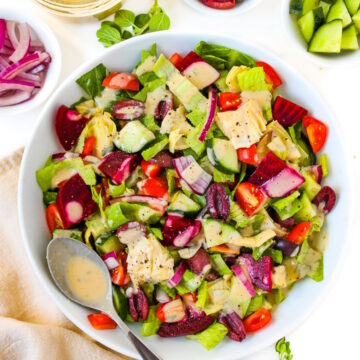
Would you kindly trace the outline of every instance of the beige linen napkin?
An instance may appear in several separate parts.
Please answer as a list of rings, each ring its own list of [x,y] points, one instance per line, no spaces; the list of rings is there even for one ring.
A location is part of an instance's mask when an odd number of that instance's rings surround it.
[[[19,229],[17,211],[17,187],[19,167],[23,151],[18,151],[8,158],[0,162],[0,360],[38,360],[47,359],[56,360],[77,359],[120,360],[125,358],[105,349],[85,335],[69,321],[63,315],[52,302],[41,286],[32,269],[26,255]]]

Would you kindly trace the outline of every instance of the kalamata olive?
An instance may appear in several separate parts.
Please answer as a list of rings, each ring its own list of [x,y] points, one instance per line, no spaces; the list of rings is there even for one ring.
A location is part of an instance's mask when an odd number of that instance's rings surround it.
[[[150,163],[158,165],[164,168],[173,168],[172,155],[167,151],[166,150],[159,152],[157,155],[150,159],[149,160]]]
[[[197,333],[206,329],[213,323],[214,319],[212,316],[207,316],[205,315],[201,317],[190,317],[185,321],[178,322],[174,323],[162,323],[162,324],[157,334],[162,337],[172,337],[183,336],[192,334]]]
[[[210,258],[208,254],[205,249],[201,248],[195,253],[195,255],[186,261],[188,266],[191,271],[198,275],[203,274],[207,271],[205,270],[210,270],[211,266]]]
[[[164,119],[170,109],[171,110],[173,107],[173,103],[172,99],[165,99],[167,100],[162,100],[160,101],[155,109],[154,115],[154,119],[160,121],[161,121]]]
[[[274,246],[275,249],[280,250],[282,251],[283,255],[291,257],[295,257],[299,252],[300,248],[301,247],[296,244],[285,239],[279,238],[276,239],[276,243]]]
[[[218,319],[219,323],[223,324],[228,330],[228,337],[235,341],[241,342],[242,341],[246,338],[246,332],[243,323],[241,319],[235,312],[232,312],[226,315],[220,315]]]
[[[132,120],[140,118],[144,113],[144,109],[145,107],[143,102],[136,100],[122,100],[114,104],[112,114],[113,117],[120,120]]]
[[[333,208],[336,202],[336,194],[332,188],[328,186],[324,186],[316,196],[313,201],[314,204],[322,211],[324,215],[327,215]]]
[[[131,316],[136,323],[139,319],[140,316],[143,321],[145,321],[148,315],[149,309],[148,301],[143,291],[139,288],[136,292],[134,291],[129,298],[129,311]]]
[[[226,220],[229,214],[230,208],[230,202],[229,197],[222,185],[217,183],[213,183],[209,188],[206,197],[206,201],[208,210],[211,216],[216,219],[221,219]]]

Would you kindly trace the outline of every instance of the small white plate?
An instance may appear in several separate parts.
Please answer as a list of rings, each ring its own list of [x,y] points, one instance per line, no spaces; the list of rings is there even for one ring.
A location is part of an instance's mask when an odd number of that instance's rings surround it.
[[[347,67],[354,66],[360,64],[360,50],[350,51],[343,51],[339,54],[323,54],[311,53],[307,51],[308,45],[304,39],[297,24],[296,16],[289,13],[289,8],[290,0],[283,0],[282,5],[282,23],[284,31],[288,37],[290,42],[303,54],[309,59],[318,65],[326,67]]]
[[[192,8],[205,14],[218,17],[219,16],[232,16],[241,14],[251,9],[261,2],[263,0],[243,0],[243,2],[236,5],[234,8],[225,10],[215,9],[209,7],[205,5],[199,0],[184,0],[186,4],[192,7]]]
[[[1,9],[0,17],[6,20],[14,20],[20,22],[25,22],[31,27],[31,36],[41,40],[44,46],[45,51],[49,53],[51,57],[51,61],[48,68],[43,86],[35,96],[29,100],[19,104],[5,107],[0,107],[0,116],[16,115],[17,114],[28,111],[38,106],[45,101],[54,89],[58,81],[60,75],[62,59],[60,46],[55,36],[48,26],[46,25],[34,15],[10,8]]]

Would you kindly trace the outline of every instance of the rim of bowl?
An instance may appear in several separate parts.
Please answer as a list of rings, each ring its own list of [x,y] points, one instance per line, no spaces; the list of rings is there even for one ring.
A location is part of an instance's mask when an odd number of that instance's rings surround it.
[[[30,13],[21,12],[11,7],[7,7],[1,10],[1,16],[4,18],[28,23],[32,30],[43,43],[46,51],[50,53],[52,59],[49,65],[43,86],[37,94],[31,99],[22,103],[15,105],[3,107],[0,107],[0,115],[16,115],[33,109],[45,101],[53,91],[58,82],[60,76],[62,65],[62,57],[59,43],[55,35],[51,29],[31,11]]]
[[[300,52],[308,59],[317,65],[324,67],[335,68],[346,67],[350,67],[355,66],[360,64],[360,49],[351,52],[336,54],[323,54],[311,53],[307,51],[307,45],[301,34],[299,29],[294,20],[293,16],[289,12],[289,8],[290,0],[283,0],[281,7],[281,20],[283,29],[288,39],[298,50]]]
[[[120,48],[130,46],[134,43],[142,41],[146,39],[155,37],[152,32],[141,36],[130,39],[125,43],[120,43],[106,50],[97,56],[89,60],[72,72],[56,91],[52,95],[50,99],[42,110],[24,153],[19,174],[18,191],[18,209],[20,229],[26,252],[32,266],[40,282],[50,297],[66,317],[87,334],[97,341],[115,351],[119,351],[114,348],[113,342],[99,337],[97,332],[84,327],[84,322],[80,322],[75,319],[71,311],[69,311],[62,305],[63,297],[58,295],[60,292],[53,291],[48,285],[42,271],[35,260],[32,256],[23,218],[25,204],[22,200],[24,195],[25,164],[32,159],[29,156],[29,149],[38,130],[42,122],[45,121],[44,115],[52,105],[57,96],[67,84],[71,80],[83,72],[99,57],[107,56],[107,54],[113,52],[116,47]],[[324,300],[334,283],[344,262],[346,256],[351,242],[350,231],[353,225],[355,203],[351,196],[347,207],[348,211],[347,217],[349,226],[345,230],[343,245],[333,272],[312,304],[301,315],[297,317],[289,324],[282,328],[281,332],[275,332],[270,336],[260,341],[256,349],[249,351],[242,349],[242,353],[226,358],[228,360],[236,360],[257,353],[265,348],[274,344],[276,340],[290,333],[303,323],[320,304]],[[259,48],[270,57],[281,63],[282,67],[291,72],[296,73],[295,68],[283,60],[272,51],[265,48],[253,41],[250,43],[242,38],[222,34],[220,35],[212,31],[197,31],[196,34],[201,36],[219,41],[225,40],[242,43],[243,46],[248,46],[250,50]],[[298,75],[306,85],[311,88],[315,96],[322,104],[327,106],[329,115],[332,119],[332,126],[339,135],[339,143],[341,144],[344,154],[343,164],[348,175],[353,175],[353,171],[350,165],[350,146],[345,141],[338,121],[333,111],[329,110],[329,106],[312,83],[302,76]],[[155,34],[157,37],[186,36],[194,36],[194,31],[174,30],[168,30]],[[353,176],[347,177],[347,186],[349,194],[354,192],[354,183]],[[130,356],[140,359],[139,354],[126,348],[121,351],[122,355]]]
[[[243,0],[243,3],[238,4],[232,9],[224,10],[214,9],[207,6],[201,3],[200,0],[184,0],[185,3],[195,10],[203,13],[209,15],[219,17],[235,16],[246,12],[250,10],[259,4],[263,0]]]

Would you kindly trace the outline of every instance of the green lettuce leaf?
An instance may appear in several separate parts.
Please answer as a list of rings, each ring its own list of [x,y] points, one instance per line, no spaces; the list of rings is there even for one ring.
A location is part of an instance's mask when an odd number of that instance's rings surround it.
[[[228,329],[223,325],[217,322],[215,322],[203,331],[195,335],[190,335],[185,338],[198,340],[207,350],[209,350],[217,346],[223,339],[227,334],[228,333]]]
[[[94,68],[86,73],[76,80],[76,82],[91,98],[95,98],[96,96],[100,95],[103,89],[102,83],[104,79],[109,73],[108,69],[101,63]]]
[[[169,142],[169,138],[165,135],[162,135],[160,140],[150,147],[145,150],[142,151],[141,154],[145,161],[147,161],[156,155],[166,147]]]
[[[263,67],[255,67],[250,69],[239,72],[237,76],[239,86],[241,91],[247,91],[245,90],[253,91],[270,90],[272,86],[268,84],[265,80],[265,73]]]
[[[149,309],[148,317],[146,319],[143,323],[141,330],[141,335],[144,336],[149,336],[156,335],[156,334],[159,329],[161,325],[161,321],[157,318],[156,313],[157,307],[155,306],[150,306]]]

